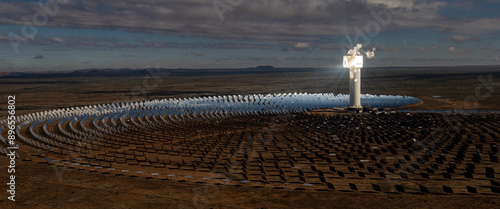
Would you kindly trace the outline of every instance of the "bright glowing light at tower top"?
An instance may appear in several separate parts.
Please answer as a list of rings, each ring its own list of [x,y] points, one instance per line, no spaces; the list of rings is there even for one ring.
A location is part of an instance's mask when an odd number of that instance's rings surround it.
[[[343,63],[344,68],[362,68],[363,66],[363,53],[361,52],[362,44],[358,44],[352,49],[351,49],[347,52],[347,56],[344,56]],[[374,53],[376,49],[374,48],[373,47],[371,51],[366,51],[365,54],[368,59],[372,59],[375,55]]]
[[[363,66],[363,56],[344,56],[343,59],[343,64],[344,68],[362,68]]]

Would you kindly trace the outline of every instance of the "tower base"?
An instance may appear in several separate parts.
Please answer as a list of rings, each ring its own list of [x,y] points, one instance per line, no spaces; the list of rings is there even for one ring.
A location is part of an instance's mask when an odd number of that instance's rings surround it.
[[[348,112],[353,113],[359,113],[363,112],[363,107],[359,106],[360,107],[356,106],[351,106],[347,108]]]

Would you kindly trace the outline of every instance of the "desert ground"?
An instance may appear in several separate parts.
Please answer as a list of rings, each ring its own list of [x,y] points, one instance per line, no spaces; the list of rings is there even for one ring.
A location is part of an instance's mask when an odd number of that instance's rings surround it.
[[[284,174],[273,175],[271,170],[253,176],[262,177],[261,184],[249,185],[216,182],[219,167],[202,167],[215,175],[207,182],[178,178],[157,177],[149,175],[124,175],[116,171],[95,170],[59,163],[64,160],[75,161],[68,153],[49,153],[60,162],[47,161],[44,154],[36,154],[38,148],[27,146],[16,166],[17,193],[15,202],[8,201],[6,192],[0,197],[1,208],[137,208],[379,208],[500,208],[499,194],[494,191],[497,186],[500,168],[494,157],[499,133],[498,114],[476,116],[443,116],[439,114],[418,115],[402,124],[392,124],[405,114],[379,116],[370,115],[362,116],[321,112],[317,114],[303,114],[257,118],[246,117],[217,121],[209,121],[174,128],[154,127],[164,132],[156,134],[128,132],[126,136],[141,136],[140,140],[161,139],[146,156],[150,158],[162,156],[158,145],[170,144],[181,157],[188,143],[205,136],[209,142],[220,138],[210,137],[218,132],[235,135],[243,138],[256,136],[266,146],[279,149],[287,145],[293,150],[301,146],[304,156],[279,156],[279,152],[268,151],[278,155],[278,159],[289,158],[294,166],[280,164]],[[107,103],[157,99],[241,94],[295,92],[309,92],[348,93],[348,72],[344,69],[285,69],[260,68],[256,69],[227,69],[191,70],[187,69],[111,70],[85,70],[68,73],[24,74],[7,74],[0,77],[0,96],[16,95],[16,111],[18,115],[54,109]],[[421,99],[421,103],[392,109],[420,110],[500,110],[500,66],[475,67],[403,68],[369,68],[362,72],[362,93],[412,96]],[[110,144],[91,157],[79,154],[73,157],[85,157],[87,164],[107,162],[118,170],[137,168],[151,173],[167,169],[178,169],[172,172],[182,176],[184,171],[196,179],[198,174],[182,167],[189,158],[174,157],[154,166],[152,161],[131,160],[121,163],[105,159],[114,147]],[[339,157],[319,158],[306,163],[307,155],[331,149],[356,158],[364,154],[381,152],[387,163],[376,164],[380,158],[365,164],[354,164]],[[430,140],[429,144],[439,147],[430,159],[414,167],[399,161],[398,156],[409,162],[419,161],[426,148],[408,144],[403,138],[393,136],[410,136],[423,140]],[[267,168],[252,161],[268,163],[265,151],[262,156],[246,158],[245,176]],[[359,125],[365,132],[340,132],[335,125]],[[0,156],[0,179],[8,180],[7,168],[8,158]],[[340,142],[351,143],[353,147],[343,147],[341,143],[321,134],[334,132],[341,138]],[[370,132],[370,122],[379,120],[385,123],[379,132]],[[270,179],[277,176],[285,177],[287,182],[297,182],[285,187]],[[305,148],[301,141],[292,138],[296,135],[303,135],[315,149]],[[367,139],[381,147],[361,149]],[[323,169],[324,175],[317,178],[309,175]],[[465,158],[457,163],[451,157],[460,156],[462,151]],[[6,118],[7,108],[1,108],[0,119]],[[401,126],[424,130],[406,132]],[[126,144],[124,150],[138,150],[144,147],[137,146],[132,149]],[[389,171],[389,177],[379,176],[380,171]],[[476,156],[477,148],[483,155],[479,162]],[[445,144],[438,139],[445,136],[450,138]],[[301,167],[299,174],[293,175],[295,167]],[[442,186],[452,188],[453,192],[443,191]],[[426,119],[432,119],[436,124],[425,124]],[[318,127],[314,132],[306,128],[314,125]],[[328,168],[332,160],[337,169]],[[471,178],[463,175],[470,174],[470,168],[475,177]],[[420,186],[428,188],[430,192],[422,192]],[[470,150],[459,150],[460,146],[467,146]],[[395,149],[394,142],[398,142],[401,149]],[[300,186],[311,181],[314,186]],[[230,176],[233,181],[245,178]],[[108,139],[115,142],[118,137],[112,136]],[[303,168],[314,164],[313,170]],[[354,189],[347,183],[359,185]],[[196,130],[194,135],[183,134]],[[356,119],[352,123],[346,117]],[[273,138],[277,143],[269,145]],[[446,156],[439,152],[449,151]],[[380,185],[380,189],[375,189],[374,185]],[[47,127],[58,133],[54,127]],[[474,139],[473,146],[468,139]],[[174,164],[180,168],[170,168]],[[237,171],[241,167],[233,166]]]
[[[16,95],[18,113],[23,114],[50,109],[118,102],[172,98],[241,94],[305,92],[312,93],[341,93],[348,94],[348,71],[344,69],[312,69],[308,68],[296,69],[226,69],[222,70],[154,69],[144,70],[87,70],[68,73],[34,74],[19,75],[13,74],[0,77],[0,93],[3,97],[14,94]],[[500,110],[500,104],[498,100],[500,91],[489,91],[489,86],[483,87],[483,84],[489,85],[489,75],[492,83],[497,83],[500,76],[500,66],[488,66],[486,67],[447,67],[425,68],[370,68],[362,71],[362,93],[369,94],[404,95],[420,98],[424,103],[417,108],[422,109],[445,109],[450,110],[456,108],[492,110]],[[476,95],[476,90],[479,86],[480,93],[480,100]],[[466,100],[469,104],[462,104]],[[7,115],[2,112],[0,116]]]

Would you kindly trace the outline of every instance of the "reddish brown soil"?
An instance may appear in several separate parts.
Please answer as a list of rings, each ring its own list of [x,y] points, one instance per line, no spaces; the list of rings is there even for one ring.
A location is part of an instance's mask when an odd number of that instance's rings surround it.
[[[18,169],[16,176],[18,185],[15,203],[2,198],[0,204],[4,208],[136,208],[496,208],[500,207],[500,201],[497,195],[488,196],[480,195],[427,195],[378,193],[346,192],[303,190],[280,190],[268,188],[255,189],[251,188],[240,188],[229,186],[218,186],[192,185],[175,182],[97,174],[60,168],[37,163],[19,161],[17,165]],[[7,158],[0,158],[1,170],[6,170]],[[0,179],[8,179],[6,172],[0,172]],[[1,197],[6,197],[5,193]]]

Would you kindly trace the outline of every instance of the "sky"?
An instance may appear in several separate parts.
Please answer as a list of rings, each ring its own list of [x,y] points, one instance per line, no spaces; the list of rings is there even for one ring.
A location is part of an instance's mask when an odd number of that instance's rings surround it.
[[[366,50],[376,48],[374,59],[365,60],[365,67],[418,66],[500,65],[500,0],[453,1],[445,0],[167,0],[135,0],[113,1],[91,0],[18,0],[0,0],[0,72],[63,71],[99,68],[146,68],[154,66],[165,68],[244,68],[270,64],[275,67],[304,67],[333,68],[341,66],[343,55],[356,44],[361,43]]]

